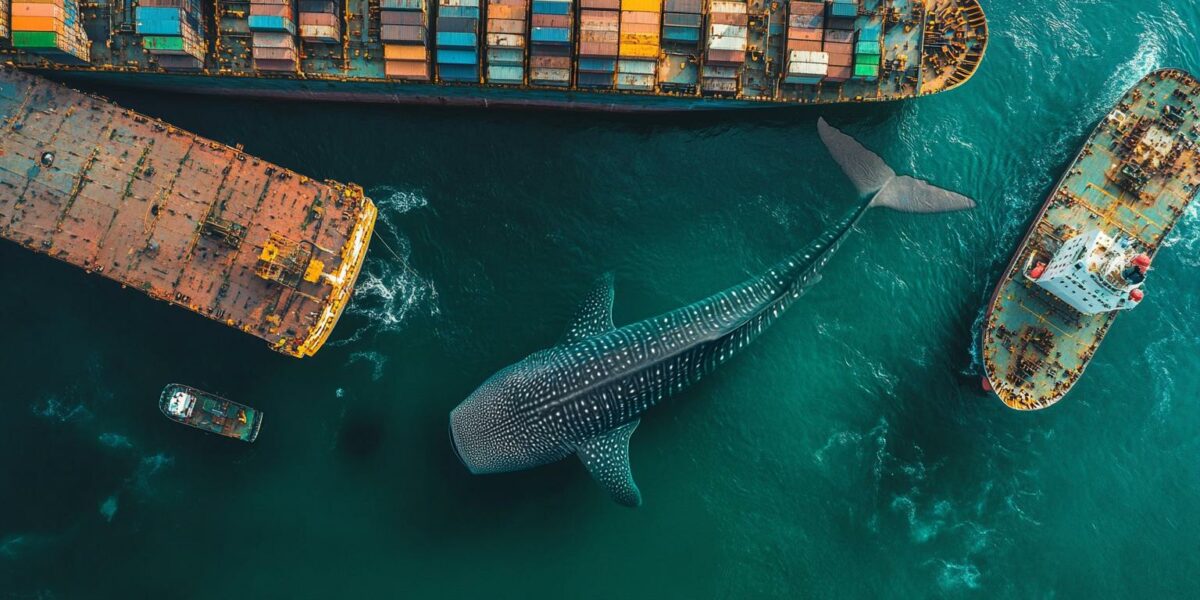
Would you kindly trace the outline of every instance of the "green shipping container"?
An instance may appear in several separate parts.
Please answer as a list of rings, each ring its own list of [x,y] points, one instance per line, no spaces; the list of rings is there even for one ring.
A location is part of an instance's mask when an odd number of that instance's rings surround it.
[[[879,69],[878,65],[872,64],[860,64],[855,64],[854,73],[854,77],[858,78],[873,79],[878,77]]]
[[[183,38],[176,36],[142,36],[142,42],[143,48],[147,50],[172,51],[184,51]]]
[[[39,32],[17,31],[12,33],[12,45],[17,48],[57,48],[57,34],[54,32]]]

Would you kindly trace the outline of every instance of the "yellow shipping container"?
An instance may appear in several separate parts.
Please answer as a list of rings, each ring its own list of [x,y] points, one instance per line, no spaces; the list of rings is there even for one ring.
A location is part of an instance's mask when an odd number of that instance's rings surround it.
[[[659,45],[637,44],[620,44],[619,53],[621,57],[636,57],[657,58],[659,54]]]
[[[422,61],[426,60],[426,48],[422,46],[387,44],[384,45],[384,56],[386,60],[409,60]]]
[[[623,45],[652,45],[657,47],[659,44],[659,35],[655,34],[630,34],[622,33],[620,37],[620,43]]]
[[[662,8],[662,0],[621,0],[621,10],[628,11],[661,12]]]

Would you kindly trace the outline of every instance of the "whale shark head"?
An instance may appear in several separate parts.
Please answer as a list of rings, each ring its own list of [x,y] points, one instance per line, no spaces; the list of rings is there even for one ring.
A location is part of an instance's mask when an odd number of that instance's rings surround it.
[[[540,361],[537,354],[498,372],[486,381],[451,412],[449,423],[451,443],[457,457],[472,474],[499,473],[525,469],[545,464],[543,448],[529,444],[536,437],[530,434],[530,416],[520,407],[531,407],[539,389],[545,390],[546,386],[539,385]]]

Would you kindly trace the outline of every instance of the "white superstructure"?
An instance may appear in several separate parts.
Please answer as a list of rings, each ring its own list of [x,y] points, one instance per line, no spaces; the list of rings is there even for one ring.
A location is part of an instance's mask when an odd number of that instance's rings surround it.
[[[1027,273],[1026,277],[1079,312],[1089,315],[1133,308],[1139,304],[1144,295],[1141,287],[1150,262],[1149,256],[1132,252],[1130,240],[1123,238],[1113,238],[1099,230],[1093,230],[1067,239],[1048,264],[1039,263]]]

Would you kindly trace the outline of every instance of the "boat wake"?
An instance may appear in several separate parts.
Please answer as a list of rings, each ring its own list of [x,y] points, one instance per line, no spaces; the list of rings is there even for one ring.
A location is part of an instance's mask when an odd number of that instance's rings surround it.
[[[419,193],[386,186],[379,186],[370,190],[368,195],[375,199],[379,210],[372,249],[360,275],[352,300],[345,311],[346,323],[356,323],[352,332],[344,338],[330,342],[330,346],[342,346],[359,341],[369,334],[394,333],[402,330],[412,316],[424,311],[433,316],[439,314],[435,285],[411,267],[412,246],[400,227],[400,218],[407,213],[429,206],[427,200]]]
[[[826,474],[830,485],[847,487],[846,497],[861,497],[850,508],[852,514],[861,515],[863,526],[878,538],[884,552],[916,554],[935,584],[946,591],[980,589],[991,579],[985,565],[1000,564],[995,555],[1009,552],[1014,541],[996,533],[1016,526],[1041,525],[1028,514],[1028,506],[1043,500],[1034,473],[995,463],[1004,460],[1003,453],[983,459],[981,465],[959,464],[975,460],[952,456],[929,457],[918,443],[898,440],[887,419],[882,419],[867,431],[836,431],[812,456],[820,471]],[[1009,477],[962,478],[964,473],[1015,473]],[[1026,448],[1036,446],[1036,439],[1018,443]],[[989,434],[987,443],[1001,443]]]

